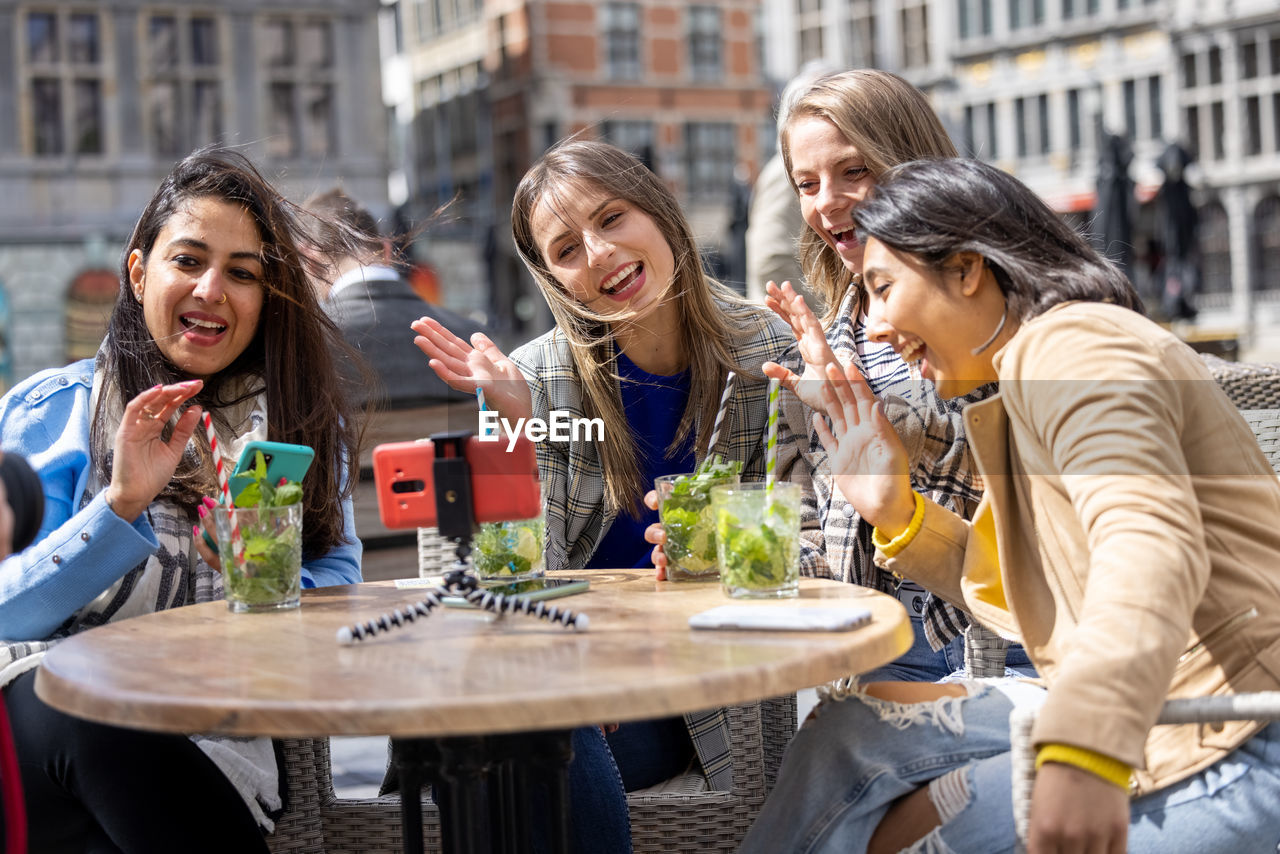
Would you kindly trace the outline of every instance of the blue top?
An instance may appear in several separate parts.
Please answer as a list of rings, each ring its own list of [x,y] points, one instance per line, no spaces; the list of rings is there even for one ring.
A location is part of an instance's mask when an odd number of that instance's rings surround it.
[[[626,421],[630,424],[640,451],[640,468],[646,484],[651,484],[657,476],[692,472],[696,459],[692,441],[672,458],[664,458],[666,449],[674,439],[690,393],[689,371],[672,376],[653,375],[642,370],[623,354],[618,352],[617,369],[621,380],[620,389]],[[643,540],[645,528],[658,521],[658,513],[643,507],[640,519],[635,519],[625,511],[618,514],[587,563],[585,568],[651,568],[652,545]]]
[[[93,361],[89,359],[37,374],[10,390],[0,401],[0,449],[24,455],[40,478],[45,496],[45,514],[33,546],[0,562],[0,636],[7,640],[40,640],[160,547],[145,513],[129,524],[106,505],[103,491],[99,491],[85,507],[79,508],[91,473],[89,442]],[[322,557],[302,564],[303,587],[359,583],[362,548],[356,534],[350,497],[343,502],[345,542]]]

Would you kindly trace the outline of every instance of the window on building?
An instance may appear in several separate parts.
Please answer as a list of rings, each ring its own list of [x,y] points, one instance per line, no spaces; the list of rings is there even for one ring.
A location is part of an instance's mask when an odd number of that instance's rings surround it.
[[[1152,139],[1162,139],[1164,134],[1163,124],[1162,89],[1162,78],[1158,76],[1151,76],[1147,82],[1148,106],[1150,125],[1150,135]]]
[[[1197,84],[1196,54],[1191,52],[1182,54],[1181,58],[1182,78],[1184,88],[1195,88]]]
[[[1258,66],[1257,43],[1250,40],[1240,43],[1240,61],[1241,69],[1240,74],[1243,79],[1252,79],[1258,77]]]
[[[1014,99],[1016,148],[1018,157],[1023,158],[1043,155],[1049,152],[1051,143],[1050,139],[1047,95]]]
[[[1047,94],[1040,94],[1036,100],[1036,107],[1038,131],[1038,153],[1045,156],[1050,152],[1052,144],[1050,130],[1050,114]]]
[[[1261,101],[1257,95],[1244,98],[1245,130],[1243,138],[1244,148],[1243,155],[1248,156],[1255,156],[1262,153]]]
[[[965,142],[970,156],[989,161],[997,159],[999,155],[996,120],[996,105],[992,103],[970,105],[965,108]]]
[[[1138,127],[1136,81],[1131,79],[1123,81],[1122,87],[1125,121],[1125,131],[1128,138],[1132,140],[1138,138]]]
[[[690,66],[693,79],[703,81],[713,81],[722,79],[723,75],[721,10],[717,7],[705,6],[691,6],[688,11],[688,22],[689,30],[688,39]]]
[[[604,140],[638,157],[652,167],[655,137],[654,125],[651,121],[637,120],[609,120],[601,123],[601,134]]]
[[[900,11],[900,21],[901,55],[903,66],[907,68],[923,67],[928,65],[930,60],[928,24],[928,3],[916,3],[902,7]]]
[[[1192,105],[1185,109],[1185,129],[1187,141],[1192,153],[1198,157],[1203,155],[1200,143],[1200,119],[1198,106]]]
[[[269,156],[276,159],[329,157],[337,153],[337,139],[334,68],[334,34],[332,21],[301,16],[274,16],[261,22],[259,50],[265,65],[267,150]]]
[[[1280,35],[1272,37],[1269,42],[1270,69],[1272,76],[1280,76]]]
[[[824,54],[822,0],[795,0],[796,17],[795,21],[799,58],[802,63],[810,60],[822,58]]]
[[[1272,136],[1273,150],[1280,151],[1280,93],[1276,93],[1271,96],[1272,130]]]
[[[1210,104],[1211,135],[1213,156],[1214,160],[1222,160],[1225,156],[1224,142],[1225,132],[1224,102],[1218,101]]]
[[[1219,85],[1222,81],[1222,52],[1219,46],[1214,46],[1209,49],[1207,57],[1208,61],[1208,81],[1209,85]]]
[[[1226,212],[1221,204],[1212,201],[1199,209],[1198,226],[1202,265],[1201,294],[1208,299],[1201,300],[1201,305],[1222,305],[1228,303],[1232,288],[1229,221]],[[1215,294],[1221,298],[1214,299]]]
[[[1019,158],[1025,158],[1029,152],[1029,136],[1027,126],[1027,98],[1018,98],[1014,100],[1015,116],[1015,127],[1016,153]]]
[[[709,122],[705,123],[689,123],[685,127],[686,169],[687,191],[691,197],[726,196],[732,190],[736,155],[735,127],[732,123]]]
[[[607,71],[610,78],[621,80],[639,79],[642,73],[640,27],[640,10],[638,4],[610,2],[603,7],[603,28]]]
[[[991,0],[957,0],[957,18],[959,37],[965,39],[988,36],[992,35],[992,13]]]
[[[875,52],[876,36],[876,24],[875,3],[871,0],[849,0],[847,22],[847,42],[849,50],[847,65],[851,68],[874,68],[877,64]]]
[[[1067,116],[1068,148],[1073,153],[1079,152],[1082,145],[1081,91],[1077,89],[1069,89],[1067,93]]]
[[[1008,0],[1009,25],[1011,30],[1040,26],[1044,23],[1044,0]]]
[[[1258,265],[1256,272],[1259,290],[1275,297],[1280,297],[1280,197],[1268,196],[1259,203],[1254,213],[1255,252]]]
[[[222,70],[217,20],[208,16],[183,13],[151,14],[145,21],[146,41],[143,52],[143,95],[146,108],[149,144],[154,154],[165,156],[181,156],[202,145],[219,141],[222,137],[223,111],[220,75]]]
[[[104,74],[101,18],[97,12],[33,11],[27,13],[22,28],[24,43],[21,84],[28,94],[30,135],[26,143],[30,152],[36,156],[97,155],[105,153]]]

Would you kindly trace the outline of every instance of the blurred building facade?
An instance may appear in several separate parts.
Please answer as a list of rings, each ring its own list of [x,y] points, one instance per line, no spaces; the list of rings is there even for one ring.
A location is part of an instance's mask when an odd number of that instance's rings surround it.
[[[1096,187],[1103,133],[1122,136],[1134,156],[1128,173],[1134,184],[1133,276],[1151,304],[1154,268],[1160,252],[1153,199],[1163,177],[1155,162],[1168,144],[1178,142],[1196,157],[1188,173],[1198,214],[1201,281],[1196,302],[1200,327],[1227,326],[1258,338],[1280,328],[1280,7],[1272,0],[835,0],[764,0],[765,64],[770,81],[778,86],[809,59],[822,57],[848,67],[878,67],[897,71],[928,93],[962,151],[997,164],[1030,185],[1075,225],[1085,226],[1099,216]]]
[[[399,157],[392,175],[392,199],[412,222],[421,223],[440,205],[455,200],[444,216],[422,231],[417,256],[438,271],[446,306],[463,311],[482,310],[502,338],[521,341],[549,326],[549,316],[510,242],[510,203],[518,181],[530,165],[557,140],[576,134],[605,139],[639,155],[671,186],[687,211],[703,246],[718,251],[730,277],[735,259],[726,242],[735,207],[773,143],[770,94],[760,62],[763,37],[759,0],[584,2],[536,0],[400,0],[389,3],[384,35],[393,38],[384,85],[393,110],[392,149]]]
[[[146,201],[173,164],[195,148],[217,141],[239,147],[294,201],[337,182],[378,213],[387,211],[386,113],[382,103],[378,67],[377,0],[225,0],[217,4],[172,0],[155,4],[133,0],[0,2],[0,184],[0,261],[0,382],[7,384],[39,370],[95,353],[116,291],[121,250]]]

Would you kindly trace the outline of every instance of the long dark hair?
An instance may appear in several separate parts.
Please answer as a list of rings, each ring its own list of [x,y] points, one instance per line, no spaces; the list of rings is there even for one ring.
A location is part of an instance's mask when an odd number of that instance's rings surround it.
[[[974,159],[919,160],[892,168],[881,177],[871,195],[854,209],[853,217],[860,241],[873,237],[898,252],[908,253],[939,272],[957,252],[974,252],[985,258],[1004,294],[1010,317],[1026,321],[1066,301],[1108,302],[1142,313],[1141,299],[1126,276],[1062,221],[1041,199],[1017,179],[995,167]]]
[[[172,215],[192,200],[209,197],[245,208],[257,226],[262,245],[264,301],[253,340],[231,365],[208,379],[195,401],[218,417],[218,409],[264,391],[260,384],[246,389],[243,378],[260,375],[265,385],[269,439],[312,446],[316,456],[304,482],[305,509],[304,552],[309,556],[321,555],[343,542],[342,499],[351,495],[358,470],[359,418],[344,389],[332,353],[346,351],[341,334],[319,306],[298,242],[303,233],[295,210],[241,153],[213,145],[199,150],[180,161],[162,182],[140,216],[122,256],[119,290],[98,366],[116,383],[122,403],[154,385],[189,379],[165,357],[147,328],[142,304],[135,299],[129,280],[128,257],[137,248],[145,264],[163,227]],[[195,453],[185,455],[162,495],[189,507],[217,489],[205,432],[198,429],[193,440]],[[93,417],[91,446],[110,449],[115,427],[101,406]],[[103,483],[110,481],[111,462],[104,453],[94,460]]]

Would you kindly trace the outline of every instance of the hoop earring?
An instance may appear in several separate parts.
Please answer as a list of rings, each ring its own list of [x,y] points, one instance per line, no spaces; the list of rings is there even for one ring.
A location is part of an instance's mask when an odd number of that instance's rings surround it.
[[[978,347],[971,350],[971,354],[975,356],[979,355],[989,348],[996,340],[1001,333],[1006,322],[1007,316],[1007,301],[1005,301],[1001,317],[994,331],[987,341]]]

